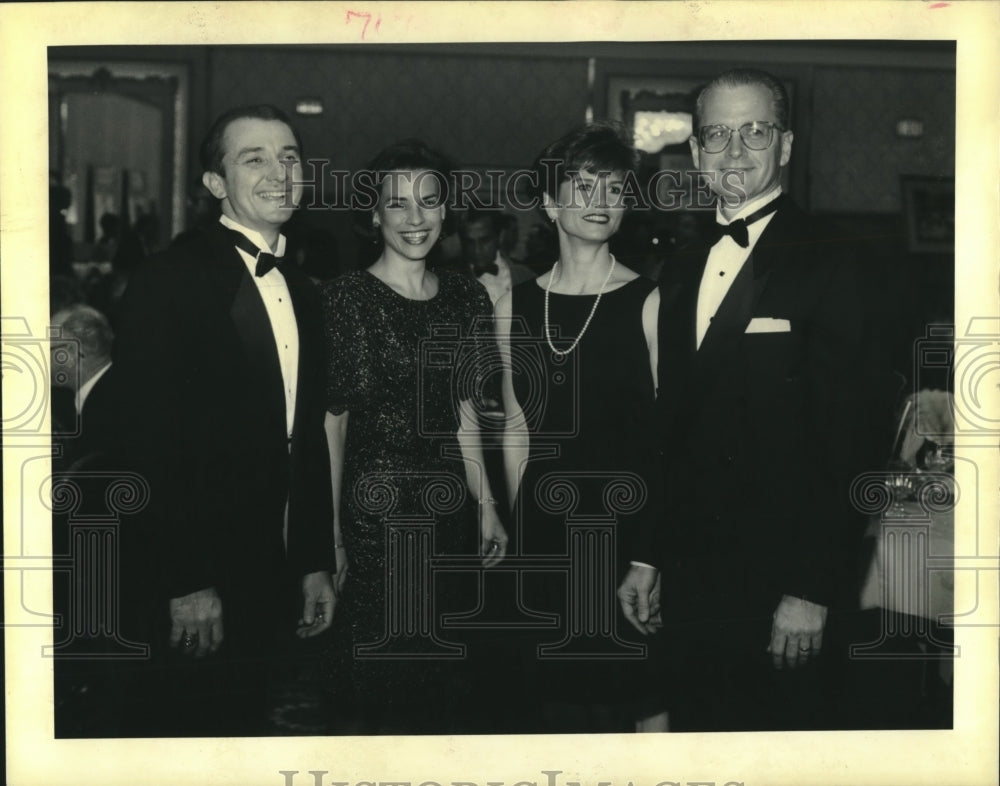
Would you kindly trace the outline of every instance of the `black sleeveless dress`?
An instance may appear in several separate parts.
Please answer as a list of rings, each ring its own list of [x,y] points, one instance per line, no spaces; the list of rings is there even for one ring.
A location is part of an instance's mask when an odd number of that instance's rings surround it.
[[[641,276],[603,295],[588,328],[574,351],[560,359],[549,349],[544,330],[545,290],[534,280],[512,288],[511,354],[513,387],[531,435],[528,458],[513,515],[522,566],[521,580],[524,602],[534,612],[556,615],[557,627],[536,636],[527,664],[541,698],[576,705],[611,704],[641,706],[648,687],[649,642],[634,631],[619,609],[615,591],[628,565],[629,541],[643,520],[658,516],[658,456],[652,428],[655,393],[642,321],[643,304],[655,284]],[[566,351],[583,328],[597,296],[549,294],[549,326],[555,348]]]

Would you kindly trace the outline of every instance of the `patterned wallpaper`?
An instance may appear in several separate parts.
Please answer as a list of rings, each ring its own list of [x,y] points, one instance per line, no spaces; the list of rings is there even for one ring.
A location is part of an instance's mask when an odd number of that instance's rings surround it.
[[[357,168],[388,143],[414,135],[441,149],[461,165],[527,166],[541,147],[583,119],[588,99],[586,61],[582,58],[554,58],[410,52],[340,51],[278,47],[212,47],[209,56],[209,116],[238,103],[271,102],[291,111],[296,97],[319,97],[326,107],[323,116],[297,118],[308,156],[330,159],[336,167]],[[798,128],[799,149],[792,166],[808,164],[808,206],[819,212],[900,213],[899,174],[952,175],[954,168],[955,94],[953,71],[819,65],[802,73],[802,99],[811,94],[809,129]],[[922,118],[926,130],[922,139],[897,139],[894,122],[903,118]]]
[[[816,67],[814,74],[809,157],[809,207],[816,212],[897,213],[902,210],[899,180],[901,174],[953,176],[955,164],[955,106],[956,92],[954,72],[844,67]],[[925,135],[919,139],[899,139],[895,133],[896,120],[906,118],[923,119]]]
[[[543,57],[536,50],[522,54],[423,52],[280,47],[214,46],[206,51],[207,114],[210,118],[233,104],[272,102],[291,112],[296,98],[320,98],[326,110],[322,116],[296,118],[308,157],[329,159],[336,168],[358,169],[384,146],[407,136],[417,136],[446,153],[460,166],[527,167],[541,147],[584,119],[589,96],[586,57]],[[798,107],[792,188],[807,208],[820,213],[884,215],[901,213],[900,174],[952,175],[954,170],[955,83],[953,70],[894,65],[779,65],[762,61],[759,65],[780,72],[795,83]],[[325,211],[310,218],[337,236],[344,260],[358,259],[359,248],[344,213]],[[926,132],[921,139],[897,139],[894,124],[902,118],[922,118]],[[635,62],[642,73],[658,71],[655,61]],[[593,89],[605,91],[603,82]],[[523,216],[526,223],[538,217]]]
[[[587,71],[585,59],[552,59],[491,56],[329,51],[268,48],[259,49],[216,47],[211,52],[210,114],[214,114],[239,103],[272,102],[291,112],[296,97],[322,98],[325,108],[323,116],[297,118],[308,157],[329,157],[335,166],[360,167],[385,145],[413,135],[442,150],[460,164],[489,164],[510,167],[528,165],[542,147],[584,119],[587,95]]]
[[[281,48],[212,47],[209,54],[209,117],[233,105],[270,102],[292,113],[296,98],[321,98],[325,111],[320,117],[295,117],[307,158],[330,159],[332,168],[359,169],[386,145],[413,135],[444,152],[459,166],[527,167],[544,146],[584,120],[588,96],[586,59],[414,53]],[[308,213],[308,223],[331,234],[338,247],[341,270],[362,264],[370,250],[352,231],[348,212],[334,210]],[[455,237],[442,241],[447,253],[456,253]],[[538,219],[533,213],[517,216],[526,224]]]

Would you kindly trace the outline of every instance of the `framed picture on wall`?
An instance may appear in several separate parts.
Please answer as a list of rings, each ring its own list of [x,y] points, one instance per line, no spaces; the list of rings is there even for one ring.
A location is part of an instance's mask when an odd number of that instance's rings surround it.
[[[643,153],[643,160],[649,172],[665,170],[676,174],[666,179],[658,179],[657,197],[661,204],[675,204],[678,208],[693,209],[695,201],[694,196],[696,188],[688,142],[691,134],[696,93],[708,78],[698,77],[676,78],[636,74],[610,74],[607,79],[607,114],[610,119],[620,121],[633,132],[636,147]]]
[[[955,237],[955,187],[953,178],[927,176],[901,175],[900,180],[908,250],[912,253],[953,253]]]

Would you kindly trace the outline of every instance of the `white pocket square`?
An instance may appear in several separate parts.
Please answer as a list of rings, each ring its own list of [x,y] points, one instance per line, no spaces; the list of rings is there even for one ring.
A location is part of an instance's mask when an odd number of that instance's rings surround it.
[[[786,319],[763,317],[752,318],[744,332],[748,334],[755,333],[779,333],[791,331],[790,321]]]

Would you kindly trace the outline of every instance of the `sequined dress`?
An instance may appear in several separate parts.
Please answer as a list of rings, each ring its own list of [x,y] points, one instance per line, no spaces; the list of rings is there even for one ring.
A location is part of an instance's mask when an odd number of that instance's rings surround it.
[[[459,399],[467,397],[476,383],[478,356],[489,340],[472,334],[478,318],[489,318],[493,311],[486,291],[478,282],[459,274],[439,273],[439,292],[424,302],[403,297],[368,271],[354,271],[323,287],[328,368],[328,409],[335,414],[349,412],[340,502],[341,536],[350,560],[347,586],[337,605],[327,658],[328,687],[335,703],[380,713],[413,712],[459,700],[468,689],[464,658],[455,652],[455,634],[440,627],[443,613],[467,611],[476,604],[475,574],[449,572],[446,558],[478,553],[478,509],[469,492],[456,438]],[[429,559],[439,561],[432,579],[427,572]]]
[[[643,304],[655,284],[640,277],[604,294],[577,348],[561,359],[553,354],[544,338],[545,290],[533,280],[512,289],[512,358],[514,391],[531,435],[528,461],[520,485],[514,513],[523,555],[538,565],[551,565],[553,570],[526,570],[522,580],[525,601],[532,611],[557,615],[560,625],[533,638],[533,646],[552,647],[548,656],[532,653],[528,667],[534,674],[537,692],[548,699],[584,705],[634,702],[639,696],[645,659],[635,653],[636,635],[618,608],[614,594],[628,561],[628,543],[643,519],[657,516],[658,473],[656,447],[652,438],[654,387],[642,319]],[[549,294],[549,322],[557,349],[566,350],[582,329],[594,304],[595,295]]]

